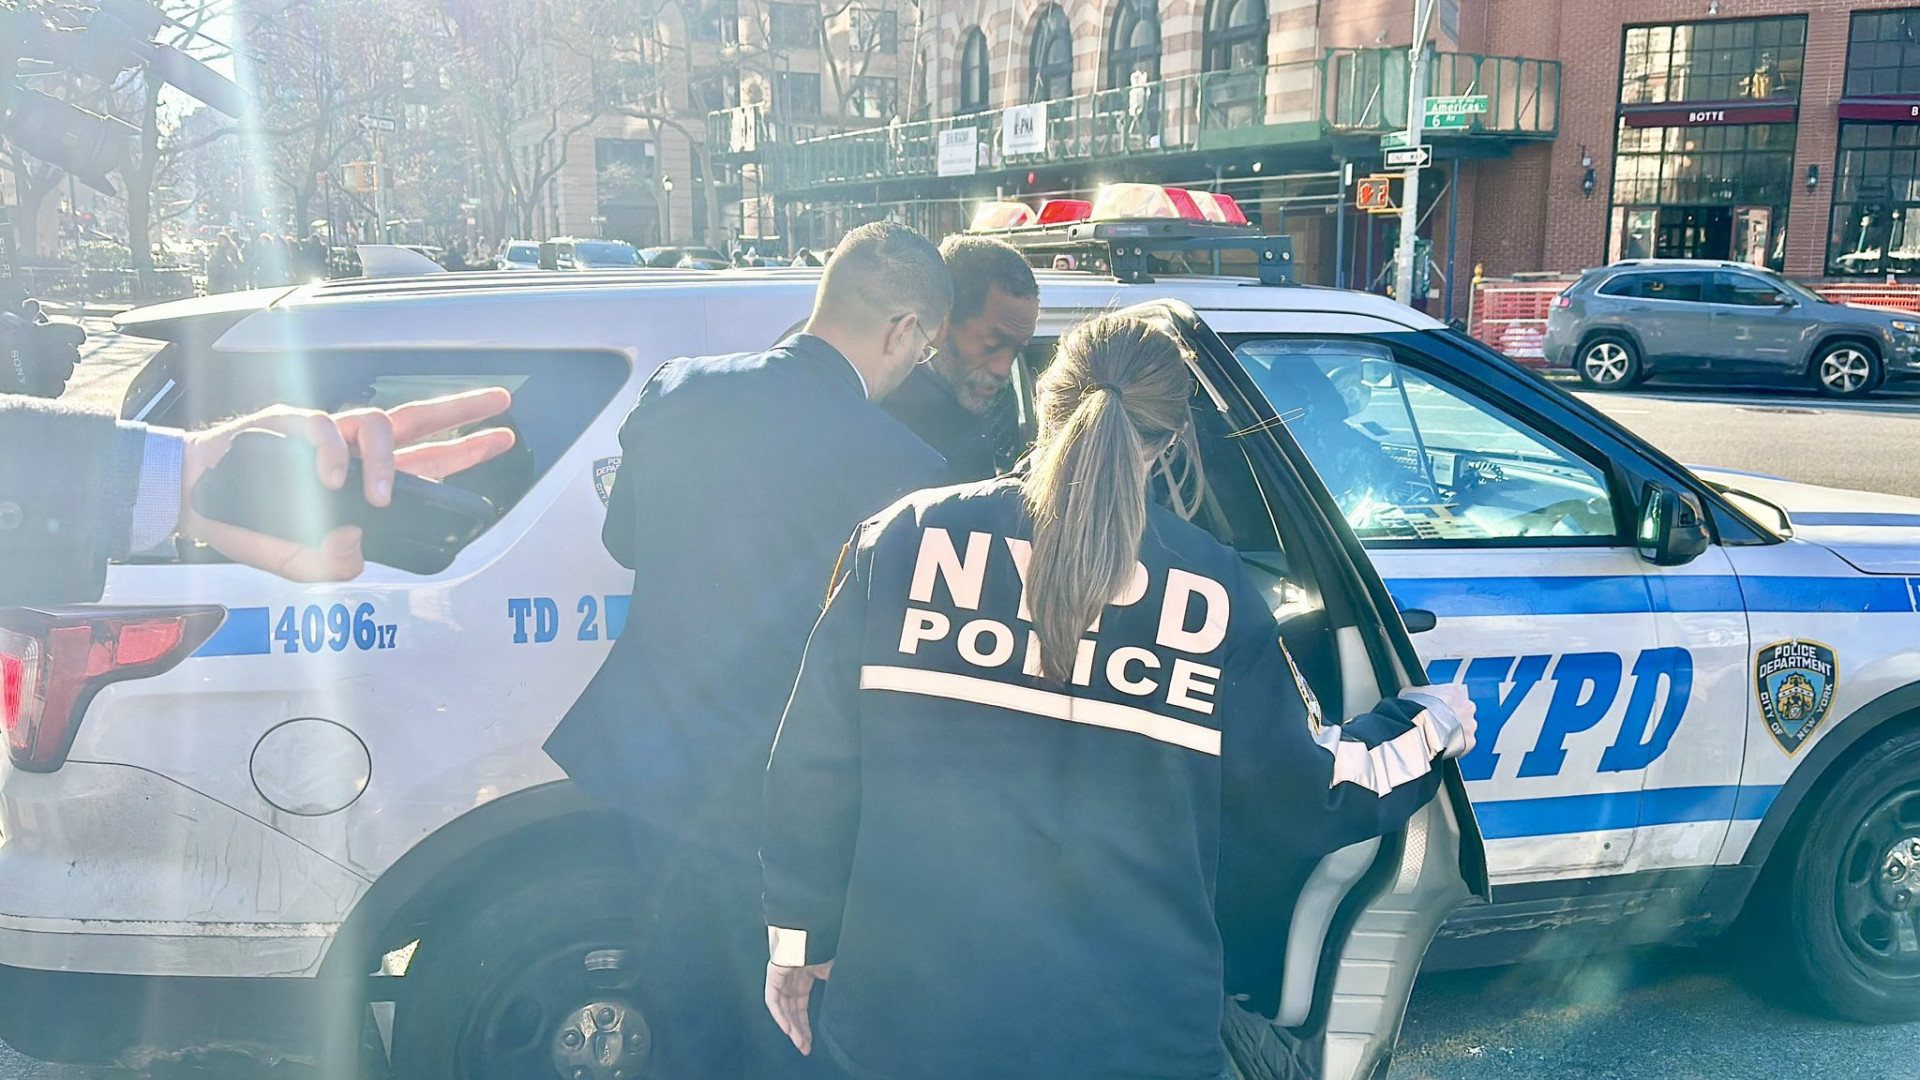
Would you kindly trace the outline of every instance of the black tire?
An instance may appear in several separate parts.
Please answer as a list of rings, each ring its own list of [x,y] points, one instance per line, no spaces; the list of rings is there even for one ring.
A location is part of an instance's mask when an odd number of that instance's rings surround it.
[[[1920,731],[1902,734],[1853,762],[1816,807],[1782,876],[1774,876],[1775,895],[1768,897],[1771,928],[1784,932],[1787,986],[1798,986],[1810,1005],[1842,1018],[1869,1023],[1905,1022],[1920,1018]]]
[[[625,1058],[617,1062],[623,1076],[638,1080],[652,1051],[652,1035],[634,992],[638,982],[637,950],[644,900],[628,866],[594,866],[589,863],[547,875],[523,866],[501,870],[520,879],[510,890],[440,919],[420,943],[403,979],[394,1019],[392,1052],[394,1076],[432,1080],[520,1080],[571,1076],[555,1066],[555,1052],[572,1027],[578,1052],[589,1055],[597,1048]],[[615,1076],[606,1057],[591,1076]]]
[[[1608,391],[1629,389],[1643,378],[1643,365],[1637,348],[1631,340],[1618,335],[1602,334],[1584,341],[1575,357],[1574,367],[1582,382],[1589,389]]]
[[[1810,376],[1815,387],[1824,395],[1843,399],[1864,397],[1880,387],[1885,378],[1884,365],[1876,349],[1862,342],[1844,340],[1823,345],[1810,368]]]

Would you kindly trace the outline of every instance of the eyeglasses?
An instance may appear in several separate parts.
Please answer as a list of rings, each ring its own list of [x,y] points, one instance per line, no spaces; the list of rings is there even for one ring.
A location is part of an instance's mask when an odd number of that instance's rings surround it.
[[[928,363],[938,354],[939,348],[934,343],[931,337],[920,323],[916,322],[915,327],[925,343],[925,353],[915,362],[916,366]],[[909,316],[918,313],[904,312],[889,319],[889,325],[896,324]]]

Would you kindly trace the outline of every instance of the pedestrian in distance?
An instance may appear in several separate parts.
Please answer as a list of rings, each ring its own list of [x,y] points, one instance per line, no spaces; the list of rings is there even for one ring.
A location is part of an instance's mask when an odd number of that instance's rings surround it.
[[[650,975],[637,991],[653,1029],[659,1076],[774,1077],[802,1063],[761,1005],[766,952],[757,851],[763,780],[773,737],[842,543],[855,525],[904,493],[933,482],[945,465],[937,454],[875,405],[927,354],[952,303],[950,278],[935,246],[906,228],[871,224],[852,231],[821,279],[812,315],[802,331],[764,353],[672,360],[651,377],[621,429],[623,467],[616,476],[602,539],[614,559],[636,571],[625,627],[598,673],[546,743],[546,751],[583,790],[624,812],[635,849],[637,967]]]
[[[230,235],[222,231],[216,239],[208,259],[207,270],[208,290],[209,294],[233,291],[241,285],[239,279],[242,272],[239,253]]]
[[[1252,984],[1280,970],[1276,955],[1247,986],[1232,960],[1272,949],[1294,899],[1280,883],[1334,850],[1399,827],[1438,790],[1438,761],[1468,752],[1476,730],[1473,705],[1458,685],[1409,691],[1344,724],[1329,723],[1282,645],[1267,601],[1231,549],[1148,497],[1157,463],[1190,452],[1190,360],[1173,334],[1141,319],[1103,314],[1070,331],[1038,385],[1039,439],[1023,475],[912,494],[856,530],[827,609],[813,633],[768,766],[762,855],[769,943],[766,1006],[802,1053],[826,1052],[849,1075],[890,1080],[1089,1080],[1116,1077],[1212,1080],[1230,1075],[1222,1031],[1236,991],[1273,1014],[1278,988]],[[809,1009],[815,984],[830,978],[815,1028]]]

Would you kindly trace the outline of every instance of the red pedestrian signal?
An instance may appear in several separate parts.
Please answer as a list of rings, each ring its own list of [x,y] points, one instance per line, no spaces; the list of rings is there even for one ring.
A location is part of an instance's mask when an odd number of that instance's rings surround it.
[[[1358,209],[1370,211],[1388,211],[1395,208],[1392,200],[1391,179],[1387,177],[1368,177],[1357,180],[1355,186],[1355,204]]]

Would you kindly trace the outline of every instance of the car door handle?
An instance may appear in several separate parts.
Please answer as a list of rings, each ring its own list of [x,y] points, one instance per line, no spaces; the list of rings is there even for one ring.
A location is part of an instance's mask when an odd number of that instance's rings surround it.
[[[1630,313],[1646,313],[1652,310],[1648,307],[1641,305],[1636,306],[1629,306],[1625,309]]]

